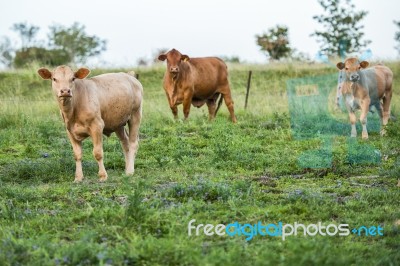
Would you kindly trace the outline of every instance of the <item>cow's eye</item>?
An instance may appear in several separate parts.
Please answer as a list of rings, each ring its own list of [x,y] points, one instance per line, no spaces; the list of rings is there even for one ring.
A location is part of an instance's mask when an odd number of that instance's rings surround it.
[[[74,77],[73,76],[72,81],[75,81],[76,78]]]
[[[348,70],[348,67],[346,67],[345,70]]]
[[[58,82],[57,81],[54,77],[53,80],[54,82]]]

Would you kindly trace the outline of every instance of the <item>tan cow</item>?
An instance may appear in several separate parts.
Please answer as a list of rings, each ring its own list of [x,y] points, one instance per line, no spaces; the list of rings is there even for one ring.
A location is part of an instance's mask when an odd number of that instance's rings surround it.
[[[230,113],[231,120],[235,123],[237,121],[234,112],[234,104],[231,96],[231,92],[228,80],[228,73],[226,64],[220,59],[216,57],[190,58],[186,55],[181,54],[178,50],[173,49],[167,53],[159,55],[158,59],[162,61],[167,60],[167,69],[164,76],[163,86],[167,96],[169,104],[175,119],[178,119],[178,113],[177,106],[183,102],[183,108],[184,118],[187,119],[190,111],[191,104],[196,107],[201,107],[206,103],[208,107],[210,120],[214,118],[222,102],[222,96]],[[217,106],[218,97],[221,97]]]
[[[337,68],[344,74],[340,88],[341,93],[344,97],[346,107],[349,113],[350,122],[352,127],[351,132],[351,137],[356,137],[357,134],[355,125],[356,121],[355,111],[360,108],[361,110],[360,120],[362,124],[362,139],[368,139],[367,124],[367,115],[371,107],[373,106],[377,109],[380,116],[383,128],[381,134],[383,135],[385,131],[384,129],[390,117],[390,105],[392,94],[393,73],[387,66],[379,65],[368,68],[369,63],[366,61],[359,62],[357,58],[347,58],[344,63],[340,61],[337,65]]]
[[[143,88],[139,81],[129,74],[123,73],[112,73],[99,75],[89,79],[85,79],[90,72],[87,68],[81,68],[74,73],[69,66],[59,66],[52,71],[45,68],[38,69],[38,74],[44,79],[51,80],[53,92],[58,102],[61,114],[65,124],[67,133],[73,148],[76,163],[75,182],[79,182],[83,180],[82,162],[82,141],[89,136],[93,139],[93,154],[98,163],[100,181],[105,181],[108,176],[104,166],[103,159],[102,134],[109,136],[112,132],[116,133],[121,142],[125,158],[125,168],[126,174],[133,174],[134,170],[134,162],[138,146],[138,135],[142,112],[142,106]],[[127,123],[129,127],[129,135],[124,127]]]

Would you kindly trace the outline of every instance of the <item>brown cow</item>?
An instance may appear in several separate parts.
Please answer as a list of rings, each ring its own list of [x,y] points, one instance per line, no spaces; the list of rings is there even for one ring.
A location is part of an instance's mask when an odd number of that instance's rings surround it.
[[[104,166],[103,159],[102,134],[109,136],[112,132],[116,133],[121,142],[125,158],[125,168],[126,174],[133,174],[134,170],[134,161],[138,146],[138,134],[142,113],[142,102],[143,88],[139,81],[129,74],[123,73],[112,73],[100,75],[89,79],[85,79],[90,72],[87,68],[81,68],[74,73],[68,66],[59,66],[52,71],[42,68],[38,70],[38,74],[44,79],[52,80],[52,84],[53,92],[58,102],[61,114],[65,124],[67,133],[73,148],[76,163],[75,182],[79,182],[83,180],[82,162],[82,141],[89,136],[93,139],[93,153],[98,163],[100,181],[105,181],[108,176]],[[129,126],[129,133],[128,135],[124,127],[127,123]]]
[[[363,127],[362,132],[362,139],[368,139],[367,124],[367,113],[373,105],[377,109],[380,116],[383,127],[381,134],[385,133],[384,127],[388,122],[390,115],[390,105],[392,94],[392,89],[393,73],[387,66],[379,65],[368,68],[369,63],[366,61],[359,62],[357,58],[347,58],[344,63],[340,62],[336,65],[340,71],[344,71],[344,76],[342,81],[341,92],[344,97],[346,107],[348,111],[352,128],[351,133],[351,137],[356,137],[357,134],[355,125],[356,121],[355,110],[361,109],[360,121],[361,121]]]
[[[179,118],[177,106],[183,102],[183,108],[184,118],[187,119],[189,114],[191,104],[196,107],[201,107],[206,103],[208,107],[210,120],[214,118],[222,102],[222,96],[230,113],[231,119],[234,123],[237,121],[234,113],[234,104],[231,96],[231,92],[228,80],[228,73],[226,64],[220,59],[216,57],[190,58],[186,55],[182,55],[179,51],[173,49],[167,53],[159,55],[158,59],[162,61],[167,60],[167,69],[164,76],[163,86],[167,96],[169,104],[175,119]],[[218,97],[221,97],[217,106]]]

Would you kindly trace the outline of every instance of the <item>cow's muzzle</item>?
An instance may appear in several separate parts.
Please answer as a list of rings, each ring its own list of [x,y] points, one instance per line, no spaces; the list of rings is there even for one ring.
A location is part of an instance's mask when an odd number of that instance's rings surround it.
[[[359,81],[360,77],[358,74],[351,74],[350,77],[350,81],[355,82]]]
[[[170,70],[171,73],[175,74],[179,73],[179,68],[177,67],[171,67]]]
[[[66,97],[72,97],[72,93],[71,89],[61,89],[59,95],[57,95],[61,98]]]

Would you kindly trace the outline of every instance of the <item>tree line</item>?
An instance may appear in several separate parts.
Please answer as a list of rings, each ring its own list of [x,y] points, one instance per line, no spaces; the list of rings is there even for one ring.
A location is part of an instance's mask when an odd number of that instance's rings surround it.
[[[315,37],[320,45],[321,52],[326,56],[333,56],[344,57],[350,53],[358,52],[372,42],[369,40],[364,40],[364,35],[362,21],[369,12],[363,11],[356,11],[355,6],[350,0],[318,0],[318,2],[324,10],[323,14],[314,16],[313,19],[322,25],[325,30],[317,30],[310,36]],[[288,36],[289,32],[288,27],[281,25],[277,25],[261,35],[256,35],[256,42],[262,52],[264,52],[268,59],[272,61],[290,57],[299,59],[303,59],[301,55],[294,49],[290,45]],[[395,39],[398,45],[394,48],[400,53],[400,30],[395,35]],[[400,29],[400,22],[394,21],[398,28]]]
[[[22,68],[34,62],[44,65],[53,66],[64,64],[84,64],[88,58],[96,56],[106,50],[107,42],[97,36],[87,34],[84,26],[76,22],[69,27],[56,24],[49,26],[48,42],[36,39],[39,27],[24,22],[14,24],[11,29],[19,34],[21,41],[21,47],[15,49],[9,38],[3,37],[0,41],[0,63],[8,67]],[[358,52],[372,42],[364,39],[364,35],[362,21],[369,12],[363,11],[356,11],[355,6],[350,0],[317,0],[323,9],[323,14],[316,15],[312,18],[322,25],[324,30],[317,30],[311,34],[320,45],[321,52],[326,56],[335,56],[344,57],[349,53]],[[255,36],[257,44],[270,61],[279,60],[283,58],[292,58],[300,60],[307,59],[304,54],[291,47],[289,39],[289,28],[283,25],[277,25],[266,32]],[[394,21],[399,30],[395,35],[396,45],[395,49],[400,53],[400,21]],[[240,62],[239,57],[223,57],[227,62]],[[137,63],[141,65],[148,65],[146,58],[140,58]]]
[[[54,24],[49,27],[49,31],[47,43],[43,40],[38,40],[36,37],[40,28],[34,25],[31,25],[26,22],[12,24],[11,29],[19,34],[21,42],[21,47],[15,50],[9,38],[4,37],[0,43],[0,62],[6,66],[18,68],[25,67],[34,62],[38,62],[45,65],[54,66],[65,64],[84,64],[88,58],[95,56],[106,50],[106,41],[94,35],[87,34],[85,30],[85,26],[75,22],[70,27]]]

